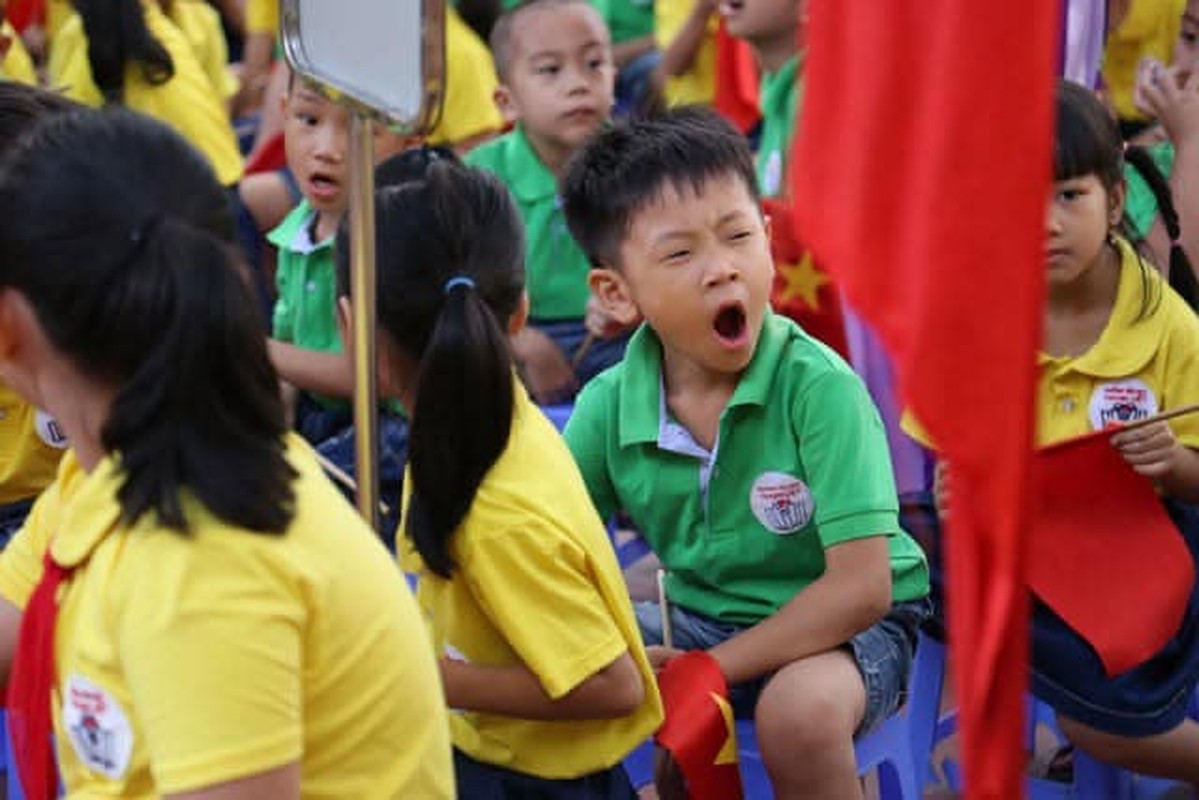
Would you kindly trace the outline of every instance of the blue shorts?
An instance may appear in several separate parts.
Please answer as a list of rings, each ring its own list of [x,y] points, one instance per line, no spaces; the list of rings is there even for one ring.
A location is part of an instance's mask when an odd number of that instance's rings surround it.
[[[32,498],[0,506],[0,550],[6,547],[13,536],[23,525],[34,503]]]
[[[893,714],[904,704],[920,625],[932,614],[931,600],[922,599],[896,603],[885,617],[873,626],[853,637],[844,647],[853,655],[863,679],[867,698],[865,714],[854,737],[866,735]],[[683,650],[708,649],[745,630],[748,626],[722,622],[674,605],[671,614],[675,647]],[[737,719],[752,719],[759,695],[772,675],[730,687],[730,699]],[[653,602],[635,603],[635,612],[645,645],[662,645],[662,627],[658,603]]]
[[[619,763],[609,769],[574,779],[547,779],[518,772],[476,760],[455,748],[453,752],[456,785],[459,797],[471,800],[637,800],[637,795],[623,766]],[[580,747],[586,747],[586,742],[581,742]]]

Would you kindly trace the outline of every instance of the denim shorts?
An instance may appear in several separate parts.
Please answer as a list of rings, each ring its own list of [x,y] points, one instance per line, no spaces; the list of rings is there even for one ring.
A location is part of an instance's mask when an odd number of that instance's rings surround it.
[[[931,600],[925,599],[896,603],[882,620],[849,640],[844,647],[853,655],[864,682],[867,700],[864,716],[854,737],[866,735],[902,707],[906,700],[907,688],[920,626],[932,614]],[[682,650],[709,649],[750,626],[722,622],[675,605],[671,612],[674,646]],[[736,718],[751,719],[759,696],[772,674],[730,688],[730,699]],[[658,603],[645,601],[635,604],[635,612],[645,645],[662,644],[662,627]]]
[[[28,499],[0,506],[0,550],[6,547],[13,536],[23,525],[34,503],[34,499]]]

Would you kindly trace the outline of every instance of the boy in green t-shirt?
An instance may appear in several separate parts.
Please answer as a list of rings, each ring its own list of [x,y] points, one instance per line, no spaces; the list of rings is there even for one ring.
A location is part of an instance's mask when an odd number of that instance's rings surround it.
[[[279,376],[291,390],[295,428],[326,458],[352,476],[354,469],[352,411],[347,399],[353,395],[353,370],[349,357],[343,351],[337,315],[336,273],[333,248],[335,236],[348,207],[347,161],[350,117],[348,110],[322,96],[312,85],[293,77],[283,102],[284,134],[288,165],[304,198],[267,238],[278,250],[276,277],[277,298],[272,313],[272,334],[267,347]],[[407,422],[402,416],[389,412],[379,414],[380,476],[385,493],[398,497],[407,439]],[[412,140],[379,128],[376,138],[376,157],[380,161],[404,149]],[[396,522],[394,515],[383,523],[389,532]]]
[[[761,66],[760,102],[762,122],[757,159],[757,175],[762,196],[772,198],[782,194],[785,180],[785,163],[795,125],[802,89],[798,75],[802,59],[798,37],[799,28],[806,14],[806,0],[742,0],[736,3],[723,3],[720,8],[729,35],[747,41]]]
[[[585,0],[529,0],[503,13],[492,30],[491,45],[500,84],[495,98],[506,120],[516,124],[512,131],[469,152],[465,162],[497,174],[513,192],[526,227],[529,324],[513,338],[514,351],[531,394],[541,404],[571,399],[580,384],[621,358],[627,332],[609,325],[597,307],[589,308],[588,260],[568,231],[559,203],[558,178],[568,160],[590,135],[607,122],[613,101],[613,68],[608,31],[595,9]]]
[[[762,754],[778,797],[861,797],[851,741],[896,711],[905,690],[919,623],[929,614],[927,563],[917,544],[898,527],[897,500],[883,427],[862,383],[839,357],[788,320],[770,313],[767,302],[773,267],[750,153],[741,134],[713,112],[695,108],[606,130],[573,159],[563,179],[563,201],[571,229],[597,267],[590,275],[591,287],[611,318],[625,323],[645,318],[622,362],[583,389],[565,434],[601,516],[623,508],[665,567],[675,648],[649,647],[658,668],[683,650],[707,649],[731,686],[734,710],[755,717]],[[649,645],[662,645],[661,608],[643,602],[636,607],[643,635]]]

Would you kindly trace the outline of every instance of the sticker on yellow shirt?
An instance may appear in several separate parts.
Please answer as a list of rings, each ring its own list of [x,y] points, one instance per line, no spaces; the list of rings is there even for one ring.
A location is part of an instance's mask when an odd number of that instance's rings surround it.
[[[73,674],[68,681],[63,701],[63,721],[71,742],[80,760],[90,769],[111,779],[122,778],[128,769],[133,749],[133,734],[128,718],[119,704],[109,693],[85,678]]]
[[[811,519],[814,511],[814,502],[809,487],[801,480],[785,473],[770,471],[760,475],[752,486],[750,500],[752,511],[760,523],[770,531],[781,536],[793,534],[806,526]]]
[[[1126,424],[1150,417],[1158,412],[1158,403],[1155,393],[1147,384],[1138,379],[1127,379],[1099,384],[1092,394],[1089,407],[1091,424],[1096,431],[1113,424]]]
[[[64,449],[68,446],[68,440],[55,418],[43,411],[38,410],[35,415],[35,429],[40,440],[49,447]]]

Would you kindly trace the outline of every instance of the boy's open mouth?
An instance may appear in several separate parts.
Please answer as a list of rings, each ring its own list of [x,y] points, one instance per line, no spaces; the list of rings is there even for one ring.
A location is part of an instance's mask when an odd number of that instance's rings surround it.
[[[720,339],[729,344],[735,344],[741,341],[746,331],[746,313],[740,304],[732,303],[721,307],[718,312],[713,323],[713,328]]]

